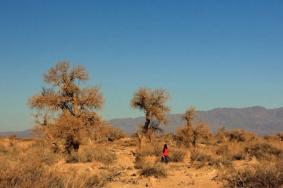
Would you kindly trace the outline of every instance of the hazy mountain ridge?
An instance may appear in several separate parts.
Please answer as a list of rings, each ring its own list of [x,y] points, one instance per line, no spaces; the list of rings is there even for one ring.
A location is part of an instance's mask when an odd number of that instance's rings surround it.
[[[197,114],[196,121],[200,121],[207,122],[212,131],[215,131],[220,128],[224,127],[228,129],[239,128],[243,128],[247,130],[255,132],[259,134],[273,134],[278,132],[283,131],[283,107],[279,108],[271,109],[267,109],[263,107],[255,106],[256,107],[238,108],[217,108],[212,110],[206,111],[199,111]],[[109,121],[113,126],[121,129],[128,133],[132,133],[138,129],[138,127],[144,123],[144,117],[140,117],[136,118],[130,118],[114,119]],[[182,114],[171,114],[168,118],[168,124],[164,128],[165,132],[174,132],[178,127],[183,126],[185,122],[182,119]],[[28,137],[32,134],[30,130],[24,130],[26,131],[8,132],[0,132],[0,136],[12,135],[16,135],[19,137]]]
[[[219,108],[207,111],[199,111],[197,114],[196,121],[200,121],[207,122],[210,128],[214,131],[222,127],[229,129],[238,128],[243,128],[255,132],[259,134],[273,134],[280,131],[283,131],[283,107],[274,109],[267,109],[263,107],[255,106],[256,107],[238,108]],[[145,118],[139,117],[137,118],[115,119],[110,121],[113,126],[120,128],[129,133],[135,131],[138,127],[138,125],[142,125]],[[167,132],[174,132],[178,127],[183,126],[185,122],[182,119],[182,114],[171,114],[168,118],[168,125],[163,128]]]

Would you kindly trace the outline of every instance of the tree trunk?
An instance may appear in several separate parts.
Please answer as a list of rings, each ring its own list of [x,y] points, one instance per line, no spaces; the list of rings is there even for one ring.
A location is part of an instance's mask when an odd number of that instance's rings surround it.
[[[150,118],[146,117],[146,120],[144,126],[144,133],[147,134],[148,132],[149,127],[150,123]]]

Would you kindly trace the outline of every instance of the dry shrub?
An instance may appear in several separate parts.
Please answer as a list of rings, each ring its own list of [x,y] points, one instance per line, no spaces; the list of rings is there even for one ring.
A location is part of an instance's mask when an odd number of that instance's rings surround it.
[[[256,167],[248,167],[244,169],[240,170],[234,170],[230,171],[224,175],[224,179],[226,183],[226,187],[232,187],[259,188],[274,188],[281,187],[283,184],[283,165],[282,161],[274,164],[271,164],[270,162],[255,166]]]
[[[18,148],[12,150],[6,155],[1,159],[0,170],[0,187],[16,187],[14,188],[21,187],[40,187],[61,187],[59,185],[61,184],[57,176],[47,171],[49,165],[53,164],[60,160],[60,156],[54,153],[46,147],[43,143],[38,141],[28,148],[22,151]],[[52,186],[56,184],[57,186]]]
[[[195,146],[198,144],[206,144],[206,145],[211,143],[212,135],[212,134],[207,124],[206,124],[202,122],[194,127],[190,126],[186,126],[177,130],[176,139],[177,143],[180,144],[181,144],[187,147]]]
[[[2,169],[0,171],[0,187],[8,187],[6,188],[13,187],[18,188],[27,187],[25,188],[32,187],[48,187],[49,181],[45,180],[46,176],[46,168],[41,161],[37,161],[39,160],[33,158],[33,159],[21,161],[21,162],[18,161],[15,165],[8,167],[10,168]],[[52,182],[54,181],[50,181],[50,183]]]
[[[245,148],[245,152],[250,156],[252,157],[253,156],[260,160],[264,160],[279,159],[283,157],[283,151],[275,147],[268,143],[257,143],[255,144],[249,145]]]
[[[143,146],[138,152],[139,155],[144,156],[161,156],[163,148],[163,145],[159,143],[156,143],[152,144],[148,144]]]
[[[231,131],[227,131],[225,134],[226,137],[228,141],[233,142],[233,141],[238,142],[248,142],[256,139],[257,137],[255,133],[246,131],[247,130],[239,129],[235,129]]]
[[[225,167],[229,167],[232,165],[231,161],[222,156],[218,156],[210,151],[206,151],[198,149],[194,149],[191,153],[191,162],[194,167],[199,168],[206,166],[211,166],[219,168]]]
[[[88,162],[97,161],[103,163],[107,165],[112,164],[116,159],[117,158],[115,153],[108,150],[104,148],[100,147],[95,147],[92,145],[88,145],[80,148],[78,154],[78,160],[81,162]]]
[[[8,153],[8,149],[1,143],[0,144],[0,155]]]
[[[228,160],[241,160],[246,159],[247,155],[245,151],[244,153],[244,145],[243,143],[233,142],[230,142],[223,144],[219,146],[216,150],[216,154]]]
[[[207,124],[203,123],[199,123],[195,128],[194,130],[195,138],[195,143],[205,144],[209,144],[210,142],[210,140],[212,136],[211,130],[209,128]]]
[[[72,170],[68,170],[70,171],[66,174],[60,174],[60,178],[61,177],[63,181],[64,187],[68,187],[73,188],[73,187],[80,188],[87,188],[100,187],[104,187],[107,182],[106,178],[104,175],[100,174],[95,174],[91,172],[88,170],[79,170],[76,169]]]
[[[177,150],[172,150],[174,151],[170,152],[169,159],[170,161],[175,162],[182,162],[184,159],[186,155],[186,152],[184,150],[176,149]]]
[[[167,173],[165,168],[162,164],[158,163],[155,164],[147,165],[143,167],[142,168],[140,172],[140,175],[143,176],[148,177],[152,176],[156,178],[165,177],[167,176]]]
[[[85,187],[88,188],[99,187],[103,187],[104,183],[99,177],[100,176],[94,175],[89,177],[88,177],[85,182]]]
[[[280,139],[278,140],[283,141],[283,132],[280,132],[275,135]]]
[[[184,126],[186,127],[179,128],[176,133],[176,137],[175,138],[178,144],[180,145],[184,145],[186,147],[191,147],[193,142],[194,136],[194,131],[193,127],[189,126]]]
[[[143,166],[145,166],[145,162],[143,157],[141,155],[137,154],[135,157],[135,159],[134,168],[138,169],[142,169]]]
[[[126,135],[121,129],[115,128],[108,125],[105,125],[102,130],[101,132],[101,136],[109,141],[113,141],[118,140],[125,137]]]

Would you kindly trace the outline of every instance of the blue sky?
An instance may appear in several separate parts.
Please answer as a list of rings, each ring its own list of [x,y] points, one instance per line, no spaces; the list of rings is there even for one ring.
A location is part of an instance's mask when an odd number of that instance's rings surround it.
[[[181,0],[146,0],[142,1],[134,0],[76,1],[62,0],[58,1],[52,0],[48,1],[38,0],[30,1],[0,0],[0,96],[0,131],[17,130],[22,130],[33,127],[32,112],[27,105],[27,99],[40,90],[43,84],[42,76],[52,65],[61,60],[68,60],[73,64],[82,64],[88,69],[91,79],[86,85],[100,85],[106,100],[104,109],[100,112],[105,119],[139,116],[143,114],[130,108],[129,102],[134,92],[141,86],[167,89],[172,97],[169,103],[173,113],[181,113],[191,104],[202,110],[206,110],[219,107],[241,107],[258,105],[270,108],[283,107],[283,1],[240,0],[217,0],[213,1],[197,0],[193,1]]]

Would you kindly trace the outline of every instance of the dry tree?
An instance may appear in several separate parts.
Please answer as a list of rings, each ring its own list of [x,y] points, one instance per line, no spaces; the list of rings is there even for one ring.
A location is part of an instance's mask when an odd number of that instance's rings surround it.
[[[186,126],[191,127],[192,127],[193,123],[193,119],[195,118],[196,112],[196,108],[191,106],[192,107],[189,107],[183,116],[183,118],[186,122]]]
[[[96,129],[103,124],[101,117],[94,111],[102,108],[103,102],[104,100],[99,87],[82,88],[79,83],[88,80],[88,72],[81,66],[71,66],[68,62],[64,61],[57,64],[49,69],[49,70],[44,76],[44,81],[49,88],[44,87],[40,93],[30,98],[29,103],[30,107],[37,110],[36,118],[37,118],[36,124],[39,125],[45,139],[50,143],[57,146],[61,144],[65,146],[65,152],[69,153],[73,150],[78,150],[80,143],[85,139],[91,139],[94,134]]]
[[[197,143],[208,143],[210,139],[211,135],[210,129],[208,127],[205,123],[201,122],[197,123],[197,125],[193,127],[193,122],[196,115],[196,110],[194,107],[190,107],[185,113],[182,118],[186,121],[186,125],[183,127],[177,130],[177,136],[176,134],[177,142],[184,145],[188,147],[195,146],[196,146]]]
[[[154,90],[146,88],[140,88],[134,95],[131,101],[131,106],[144,112],[145,114],[145,122],[142,128],[142,134],[137,135],[140,136],[144,135],[148,136],[150,143],[151,141],[151,134],[158,130],[161,130],[160,125],[162,124],[166,124],[167,122],[167,115],[170,110],[166,103],[169,99],[169,95],[166,91],[162,89],[158,89]]]

